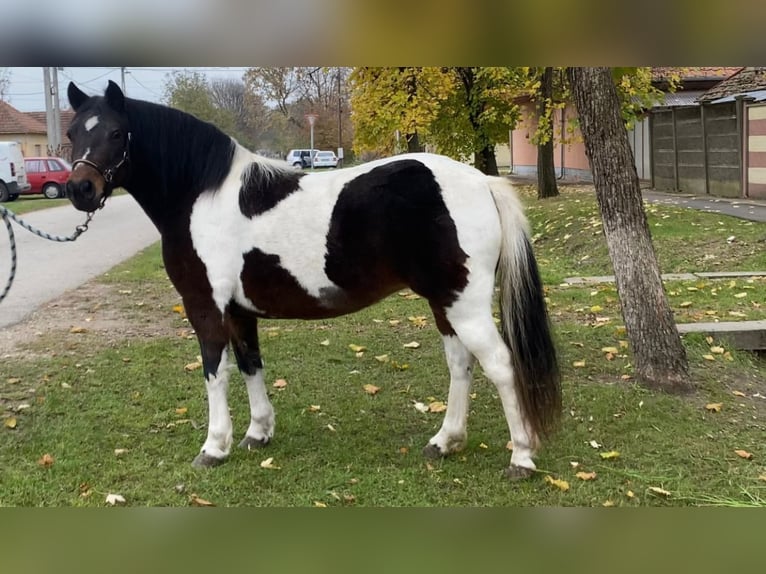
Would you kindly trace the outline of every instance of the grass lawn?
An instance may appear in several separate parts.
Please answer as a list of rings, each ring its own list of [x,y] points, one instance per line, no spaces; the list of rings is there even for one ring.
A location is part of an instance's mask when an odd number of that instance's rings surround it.
[[[1,204],[4,207],[18,215],[52,207],[69,204],[69,200],[65,198],[52,200],[48,199],[41,195],[32,195],[30,196],[20,196],[17,200],[10,202],[5,202]]]
[[[442,414],[416,410],[415,404],[446,400],[448,376],[439,338],[425,302],[403,291],[358,314],[322,322],[261,321],[260,333],[269,391],[278,417],[274,442],[258,453],[236,450],[222,467],[201,471],[189,466],[206,436],[206,403],[201,371],[196,364],[198,347],[162,267],[156,245],[92,283],[58,329],[40,330],[0,362],[0,506],[104,506],[107,494],[121,494],[129,506],[185,506],[210,502],[220,506],[676,506],[697,505],[766,506],[766,361],[754,355],[730,349],[726,343],[692,335],[685,340],[697,393],[683,398],[642,389],[632,381],[632,363],[614,286],[565,287],[564,276],[611,273],[591,188],[566,187],[561,198],[538,203],[523,189],[547,292],[563,372],[564,410],[561,428],[536,459],[540,472],[530,480],[510,484],[501,476],[510,459],[507,429],[494,387],[477,371],[469,421],[469,443],[464,451],[445,460],[427,461],[419,452],[440,425]],[[670,206],[647,206],[663,271],[766,270],[766,226]],[[765,318],[766,278],[668,283],[666,287],[679,321]],[[245,390],[238,373],[232,373],[230,396],[236,443],[244,434],[249,417]],[[403,347],[412,340],[421,343],[417,350]],[[271,386],[279,378],[288,383],[281,389]],[[374,395],[365,390],[365,384],[380,388]],[[349,345],[365,346],[361,354]]]

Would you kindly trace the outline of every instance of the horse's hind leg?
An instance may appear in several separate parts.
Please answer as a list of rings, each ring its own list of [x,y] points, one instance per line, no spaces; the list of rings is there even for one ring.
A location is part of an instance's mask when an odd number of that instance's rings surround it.
[[[231,340],[238,366],[245,381],[248,394],[250,409],[250,423],[244,439],[239,443],[240,447],[250,450],[264,446],[270,441],[273,436],[275,422],[274,411],[267,394],[263,374],[263,364],[260,354],[257,329],[257,318],[241,307],[232,302],[227,310],[227,320],[230,327]]]
[[[433,458],[444,456],[462,449],[465,445],[467,438],[467,420],[469,405],[469,395],[472,382],[472,376],[474,361],[473,356],[452,330],[439,310],[434,309],[437,325],[442,333],[445,354],[450,376],[450,383],[446,413],[440,429],[436,435],[430,439],[423,452],[425,456]]]
[[[450,383],[446,413],[440,429],[436,435],[430,439],[424,450],[424,454],[429,457],[435,457],[444,456],[462,449],[465,445],[467,438],[467,421],[469,402],[469,396],[472,380],[472,367],[475,359],[455,335],[443,335],[443,343],[450,374]]]

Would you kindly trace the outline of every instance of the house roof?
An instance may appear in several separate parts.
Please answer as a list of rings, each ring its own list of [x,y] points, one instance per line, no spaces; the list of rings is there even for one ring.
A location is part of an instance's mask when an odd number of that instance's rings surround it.
[[[65,134],[75,114],[73,110],[70,109],[60,110],[60,142],[68,142]],[[31,117],[45,126],[47,132],[47,127],[46,112],[42,111],[43,112],[26,112],[26,115]]]
[[[766,67],[745,67],[730,77],[722,81],[707,91],[697,99],[700,102],[709,102],[730,96],[734,96],[756,91],[766,89]]]
[[[680,78],[682,82],[686,81],[703,80],[722,80],[728,78],[744,68],[740,67],[652,67],[652,80],[659,82],[668,80],[672,75],[677,74]]]
[[[47,134],[47,128],[45,122],[40,122],[36,119],[25,114],[4,101],[0,101],[0,134]]]

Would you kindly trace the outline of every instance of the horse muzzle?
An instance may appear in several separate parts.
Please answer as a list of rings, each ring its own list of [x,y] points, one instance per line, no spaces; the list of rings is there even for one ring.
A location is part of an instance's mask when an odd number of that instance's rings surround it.
[[[95,183],[91,180],[86,178],[77,180],[70,178],[66,184],[66,194],[75,208],[81,211],[89,212],[96,211],[103,203],[106,197],[104,188],[98,189]]]

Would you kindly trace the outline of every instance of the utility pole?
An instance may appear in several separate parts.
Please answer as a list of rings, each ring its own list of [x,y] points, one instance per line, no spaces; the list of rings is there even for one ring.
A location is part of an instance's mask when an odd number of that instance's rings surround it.
[[[125,79],[126,71],[126,67],[122,67],[120,68],[121,72],[121,88],[124,95],[126,92]]]
[[[62,141],[61,140],[61,123],[60,110],[58,73],[59,68],[55,67],[50,68],[52,74],[51,79],[52,92],[53,118],[55,128],[52,134],[49,132],[49,141],[54,150],[54,154],[58,155],[60,153]]]
[[[51,154],[53,151],[52,146],[53,142],[52,137],[56,130],[55,128],[53,108],[51,95],[52,93],[50,67],[43,67],[45,104],[46,120],[46,130],[48,137],[48,148],[45,153]]]

